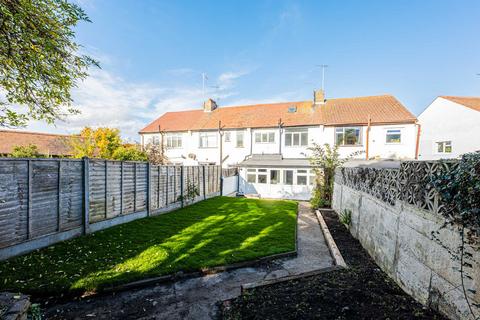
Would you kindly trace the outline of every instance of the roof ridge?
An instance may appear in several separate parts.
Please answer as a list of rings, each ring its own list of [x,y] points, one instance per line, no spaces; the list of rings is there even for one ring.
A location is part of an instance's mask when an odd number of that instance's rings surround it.
[[[21,134],[28,134],[33,135],[31,134],[40,135],[51,136],[68,137],[77,136],[79,135],[73,134],[65,134],[49,133],[30,131],[12,130],[8,130],[0,129],[0,133],[3,132]]]
[[[480,96],[453,96],[446,95],[442,96],[438,96],[441,98],[459,98],[476,99],[480,99]]]

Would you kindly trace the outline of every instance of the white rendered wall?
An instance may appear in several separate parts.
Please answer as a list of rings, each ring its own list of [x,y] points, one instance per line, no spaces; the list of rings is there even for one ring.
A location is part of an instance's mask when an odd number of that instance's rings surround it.
[[[480,112],[458,104],[443,98],[438,97],[423,111],[419,117],[419,121],[421,125],[420,146],[419,159],[426,160],[445,158],[456,158],[465,153],[472,152],[480,149]],[[436,149],[436,143],[442,141],[452,141],[452,153],[438,153]]]

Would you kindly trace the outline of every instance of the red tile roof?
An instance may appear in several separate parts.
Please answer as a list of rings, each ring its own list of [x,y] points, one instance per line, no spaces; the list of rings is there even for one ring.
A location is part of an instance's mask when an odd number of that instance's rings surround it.
[[[211,112],[205,112],[201,109],[166,113],[142,129],[139,133],[151,133],[158,132],[160,127],[162,131],[210,130],[218,128],[219,120],[225,128],[249,128],[276,127],[280,118],[285,126],[321,125],[367,124],[370,116],[372,124],[389,123],[414,123],[416,119],[400,102],[390,95],[377,96],[340,99],[328,99],[325,104],[313,105],[312,101],[289,102],[226,107],[219,107]],[[296,112],[289,112],[290,107],[296,107]]]
[[[440,97],[451,101],[462,105],[477,111],[480,111],[480,97],[468,97],[448,96],[440,96]]]
[[[30,144],[36,145],[42,155],[53,155],[51,156],[71,155],[71,151],[67,141],[73,136],[68,135],[50,134],[24,131],[0,130],[0,154],[10,154],[13,150],[15,146],[26,146]]]

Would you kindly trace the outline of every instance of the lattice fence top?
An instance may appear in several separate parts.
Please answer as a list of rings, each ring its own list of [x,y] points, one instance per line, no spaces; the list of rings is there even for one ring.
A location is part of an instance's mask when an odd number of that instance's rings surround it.
[[[386,203],[393,206],[399,200],[419,208],[435,213],[443,213],[444,208],[441,199],[431,183],[432,179],[439,171],[442,167],[451,170],[458,166],[458,161],[406,161],[401,163],[400,168],[382,168],[360,167],[342,167],[337,169],[335,178],[335,182],[342,184],[356,190],[369,194]]]

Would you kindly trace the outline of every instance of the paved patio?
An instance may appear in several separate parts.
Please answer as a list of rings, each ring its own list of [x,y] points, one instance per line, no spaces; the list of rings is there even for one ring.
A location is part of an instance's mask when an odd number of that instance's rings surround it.
[[[240,295],[240,288],[243,284],[302,274],[308,272],[312,272],[333,266],[334,262],[319,226],[317,219],[306,202],[301,202],[299,206],[298,231],[298,255],[294,258],[279,259],[258,267],[243,268],[221,273],[167,283],[140,289],[131,290],[58,305],[51,306],[45,311],[48,319],[172,319],[213,319],[217,311],[217,302],[235,297]]]

